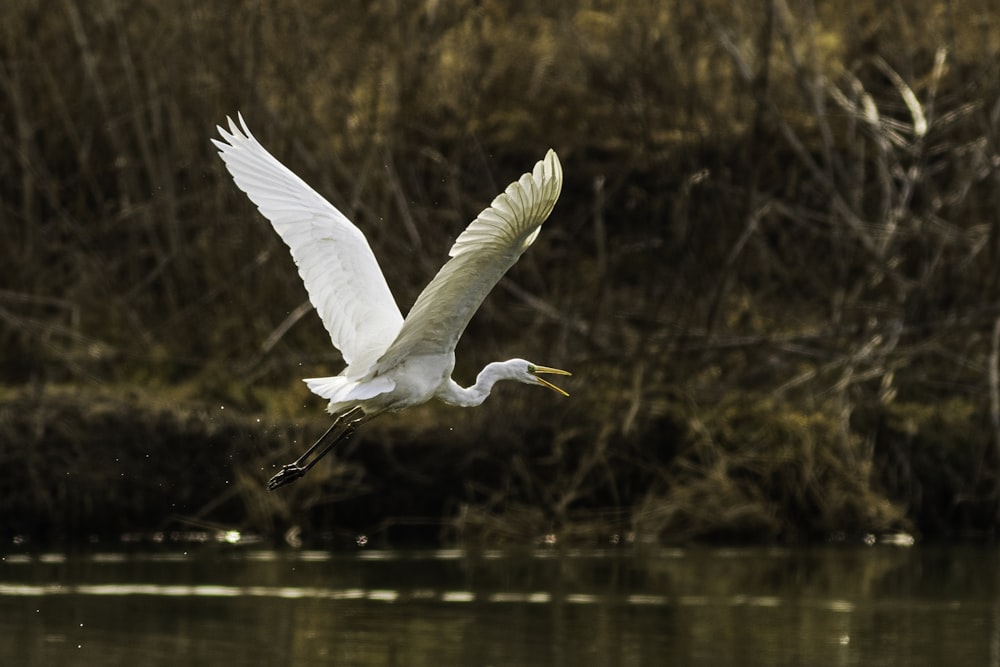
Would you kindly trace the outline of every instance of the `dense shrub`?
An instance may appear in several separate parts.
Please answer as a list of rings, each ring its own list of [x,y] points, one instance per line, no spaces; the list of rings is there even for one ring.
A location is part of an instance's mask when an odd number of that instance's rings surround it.
[[[442,512],[447,534],[503,537],[555,532],[684,539],[709,537],[795,540],[909,527],[936,535],[993,532],[997,518],[996,451],[1000,444],[1000,339],[997,147],[1000,110],[1000,21],[984,6],[928,0],[883,6],[844,3],[600,2],[255,3],[15,1],[0,10],[0,362],[12,397],[57,384],[88,393],[185,395],[322,432],[322,413],[293,378],[336,372],[340,366],[280,241],[229,180],[209,141],[215,125],[239,109],[263,144],[347,213],[367,234],[404,311],[444,258],[452,239],[491,198],[552,146],[562,155],[567,186],[540,240],[487,300],[459,346],[458,380],[469,381],[484,362],[517,355],[574,370],[570,401],[505,389],[473,418],[430,408],[374,426],[370,439],[416,443],[429,432],[474,447],[452,448],[453,468],[434,470],[446,480],[480,471],[421,511]],[[310,499],[246,496],[244,516],[216,518],[273,532],[296,516],[316,527],[341,522],[344,497],[323,486],[344,478],[318,475]],[[0,457],[17,461],[42,441],[37,432],[0,432]],[[10,481],[9,497],[51,496],[51,479]],[[939,405],[961,405],[969,420],[945,420]],[[58,441],[70,449],[96,436],[81,432]],[[116,430],[110,422],[86,419],[87,428]]]

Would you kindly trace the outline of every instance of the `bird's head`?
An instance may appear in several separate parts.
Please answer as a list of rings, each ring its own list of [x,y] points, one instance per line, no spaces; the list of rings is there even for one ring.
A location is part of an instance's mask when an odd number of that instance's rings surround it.
[[[553,384],[539,375],[545,374],[571,376],[571,372],[555,368],[543,366],[521,359],[513,359],[508,362],[514,371],[515,375],[511,378],[527,384],[541,385],[565,396],[569,396],[568,392]]]

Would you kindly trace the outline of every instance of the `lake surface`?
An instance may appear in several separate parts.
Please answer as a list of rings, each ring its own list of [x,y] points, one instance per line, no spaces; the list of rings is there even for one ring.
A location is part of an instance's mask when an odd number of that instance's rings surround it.
[[[378,666],[779,665],[973,665],[1000,666],[1000,549],[875,546],[799,549],[713,549],[478,551],[258,551],[223,545],[174,552],[5,555],[0,563],[0,665],[345,665]]]

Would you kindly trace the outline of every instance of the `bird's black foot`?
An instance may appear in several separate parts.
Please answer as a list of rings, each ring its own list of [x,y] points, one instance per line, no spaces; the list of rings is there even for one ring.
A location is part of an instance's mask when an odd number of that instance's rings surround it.
[[[270,479],[267,484],[267,488],[271,491],[291,483],[297,480],[305,475],[307,469],[299,466],[293,463],[284,465],[281,470]]]

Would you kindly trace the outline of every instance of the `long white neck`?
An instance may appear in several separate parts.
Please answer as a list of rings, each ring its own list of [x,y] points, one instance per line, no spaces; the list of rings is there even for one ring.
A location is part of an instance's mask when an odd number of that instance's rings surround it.
[[[475,384],[467,388],[463,388],[451,379],[439,390],[436,396],[445,403],[463,407],[474,407],[482,404],[490,394],[493,387],[498,381],[514,379],[520,375],[513,365],[514,359],[506,362],[493,362],[484,367],[477,377]]]

